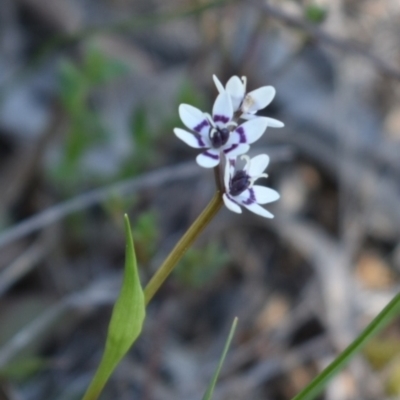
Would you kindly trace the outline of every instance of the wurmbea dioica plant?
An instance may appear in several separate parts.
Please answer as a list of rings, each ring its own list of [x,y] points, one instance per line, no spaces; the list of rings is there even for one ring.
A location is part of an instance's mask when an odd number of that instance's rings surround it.
[[[165,260],[143,291],[140,284],[129,221],[125,215],[125,224],[127,244],[124,280],[119,297],[114,307],[109,327],[105,349],[101,362],[83,400],[97,400],[110,376],[123,357],[140,334],[145,316],[146,306],[172,271],[186,251],[216,214],[224,203],[230,211],[241,213],[243,207],[265,218],[273,218],[272,214],[260,205],[279,200],[279,195],[275,190],[255,184],[256,180],[268,177],[264,172],[269,162],[269,156],[262,154],[251,158],[245,154],[253,143],[261,137],[267,127],[282,127],[284,123],[271,118],[257,116],[257,112],[267,106],[272,100],[275,94],[275,89],[268,85],[246,93],[246,78],[231,77],[224,88],[218,79],[214,76],[214,81],[219,92],[212,111],[212,116],[186,104],[180,105],[179,113],[183,123],[191,132],[178,128],[174,129],[176,136],[192,147],[204,150],[196,157],[197,164],[208,169],[214,167],[217,186],[216,194],[204,210],[189,228]],[[312,400],[319,394],[331,378],[344,367],[351,357],[357,353],[366,342],[400,312],[400,294],[398,294],[349,346],[307,386],[292,400]],[[202,400],[211,400],[214,387],[236,325],[236,319],[233,325],[217,370]],[[223,185],[220,181],[222,164],[225,164]],[[238,156],[245,161],[245,166],[239,167]]]
[[[108,333],[105,350],[100,364],[83,400],[97,400],[113,371],[140,333],[145,316],[145,308],[187,250],[224,204],[233,212],[242,213],[241,206],[263,217],[272,218],[272,214],[260,205],[276,201],[280,195],[272,189],[254,184],[256,180],[267,176],[264,172],[269,162],[269,157],[263,153],[251,159],[246,154],[250,148],[263,134],[268,127],[283,127],[282,123],[271,118],[256,116],[257,111],[267,106],[272,100],[276,91],[270,86],[263,87],[246,94],[246,78],[231,77],[225,89],[215,76],[214,77],[219,93],[214,103],[211,115],[187,104],[181,104],[178,112],[183,123],[190,131],[179,128],[174,129],[175,135],[191,147],[203,150],[196,158],[197,163],[204,168],[214,168],[217,186],[216,193],[208,205],[186,232],[151,279],[143,291],[140,284],[128,217],[125,217],[125,224],[127,244],[124,283],[118,299],[114,307]],[[205,399],[210,399],[217,374],[205,396]],[[247,160],[243,168],[238,168],[237,156]],[[225,167],[223,184],[220,178]]]

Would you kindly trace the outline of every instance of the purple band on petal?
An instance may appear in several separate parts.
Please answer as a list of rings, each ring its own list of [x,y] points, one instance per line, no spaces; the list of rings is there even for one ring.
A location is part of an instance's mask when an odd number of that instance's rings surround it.
[[[203,128],[209,126],[209,123],[207,119],[204,120],[199,124],[193,128],[193,130],[199,133],[200,133]]]
[[[225,154],[226,154],[234,150],[238,147],[239,147],[239,144],[234,144],[232,145],[228,148],[223,150]]]
[[[238,134],[240,139],[239,143],[245,143],[247,142],[245,132],[243,128],[244,127],[239,126],[236,130],[236,131]]]
[[[220,122],[227,123],[229,121],[229,117],[227,117],[223,115],[214,115],[213,118],[214,122]]]
[[[204,155],[215,160],[218,160],[219,158],[219,156],[214,154],[207,151],[206,151],[202,153]]]
[[[197,140],[200,147],[206,147],[206,145],[203,140],[201,136],[197,134],[194,134],[194,135]]]
[[[255,194],[253,189],[249,189],[250,196],[249,197],[247,200],[243,201],[243,204],[248,205],[250,205],[256,202]]]

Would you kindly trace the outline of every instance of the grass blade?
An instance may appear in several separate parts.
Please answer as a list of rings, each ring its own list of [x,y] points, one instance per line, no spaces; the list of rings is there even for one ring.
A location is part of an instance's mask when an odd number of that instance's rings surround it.
[[[205,394],[204,395],[202,400],[211,400],[216,383],[226,356],[231,342],[237,325],[238,319],[239,318],[235,317],[227,339],[224,348],[223,352],[219,361],[219,363],[211,381]]]
[[[400,294],[397,294],[394,298],[363,331],[346,349],[307,386],[298,394],[292,400],[311,400],[318,396],[328,383],[339,371],[343,369],[354,355],[358,353],[365,344],[400,313]]]

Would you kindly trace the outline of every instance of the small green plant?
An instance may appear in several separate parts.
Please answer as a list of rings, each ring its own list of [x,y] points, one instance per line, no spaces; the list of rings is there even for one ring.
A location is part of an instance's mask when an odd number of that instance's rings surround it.
[[[324,22],[327,16],[327,10],[324,8],[315,4],[311,4],[311,5],[306,6],[304,11],[306,19],[313,23],[318,24]]]
[[[191,287],[200,287],[215,278],[222,268],[227,265],[230,259],[229,255],[218,243],[212,242],[201,249],[193,248],[189,249],[176,268],[175,274],[181,282]]]
[[[81,66],[66,59],[60,64],[60,100],[63,108],[68,117],[69,124],[63,152],[60,163],[54,172],[55,177],[71,183],[78,181],[81,176],[81,161],[86,152],[95,145],[107,141],[107,132],[102,123],[98,113],[91,103],[91,98],[93,91],[125,73],[126,69],[122,64],[108,58],[95,49],[90,49],[87,53]]]

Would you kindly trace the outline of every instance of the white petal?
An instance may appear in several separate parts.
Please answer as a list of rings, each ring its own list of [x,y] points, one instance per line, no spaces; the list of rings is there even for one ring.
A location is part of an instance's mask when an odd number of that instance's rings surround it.
[[[256,199],[256,202],[260,204],[265,204],[273,202],[279,199],[280,197],[279,193],[272,189],[267,187],[256,185],[255,184],[252,188]]]
[[[245,122],[236,128],[231,134],[233,141],[239,143],[247,143],[251,144],[258,140],[263,134],[267,128],[268,124],[266,118],[262,117],[257,117],[257,118],[249,120]]]
[[[227,147],[223,146],[223,151],[227,158],[230,159],[236,158],[239,155],[245,154],[249,151],[250,147],[248,144],[241,144],[237,143]]]
[[[251,113],[255,112],[264,108],[269,104],[270,104],[274,97],[275,97],[276,91],[273,86],[265,86],[260,88],[259,88],[248,93],[245,98],[243,104],[242,108],[243,112],[247,113]]]
[[[212,168],[218,165],[220,161],[220,155],[218,150],[210,149],[208,149],[208,150],[200,154],[196,157],[196,161],[201,167],[208,168]]]
[[[223,200],[227,208],[232,211],[236,213],[242,213],[242,211],[239,205],[232,201],[227,195],[228,194],[223,194]]]
[[[231,96],[232,104],[234,111],[238,110],[243,99],[245,95],[245,86],[241,79],[237,76],[232,76],[228,81],[226,85],[226,89],[230,96]]]
[[[268,123],[268,127],[279,128],[284,127],[284,123],[278,120],[272,118],[266,117],[265,118],[267,119]]]
[[[191,147],[196,148],[200,148],[211,147],[208,137],[201,137],[199,134],[197,137],[193,134],[182,129],[178,128],[174,128],[174,132],[177,137]]]
[[[275,217],[268,211],[262,207],[258,204],[256,203],[254,203],[250,205],[244,205],[247,209],[254,213],[266,218],[271,218]]]
[[[190,105],[186,104],[181,104],[179,107],[179,114],[182,121],[187,128],[191,129],[204,136],[208,134],[210,128],[210,124],[204,113],[200,110]]]
[[[225,90],[222,84],[216,75],[214,73],[213,78],[213,80],[216,86],[219,93],[221,93]]]
[[[228,93],[225,91],[218,95],[214,103],[213,108],[213,119],[216,124],[220,126],[224,126],[232,119],[233,115],[233,111],[231,99]]]
[[[229,189],[229,183],[231,174],[231,170],[232,168],[230,164],[229,160],[230,159],[226,160],[224,174],[224,182],[225,190],[228,191]]]
[[[264,154],[260,154],[260,155],[254,157],[250,160],[250,164],[249,168],[247,172],[248,173],[250,177],[257,177],[261,175],[264,172],[268,165],[270,160],[268,155]]]
[[[249,120],[254,119],[259,117],[255,114],[248,113],[244,113],[242,114],[241,114],[240,118],[247,120]]]

